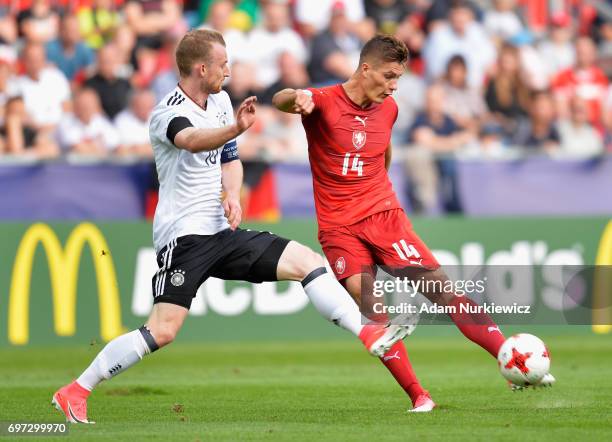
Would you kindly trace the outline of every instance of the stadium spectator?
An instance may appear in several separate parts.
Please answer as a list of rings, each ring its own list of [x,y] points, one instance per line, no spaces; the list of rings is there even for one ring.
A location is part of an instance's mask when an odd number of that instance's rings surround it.
[[[428,33],[432,32],[439,26],[446,23],[451,9],[456,2],[456,0],[427,0],[422,2],[416,1],[415,3],[420,3],[424,4],[424,26]],[[471,11],[475,17],[481,17],[481,12],[474,2],[467,0],[458,0],[463,2]]]
[[[153,153],[149,137],[149,121],[152,110],[156,103],[154,94],[148,90],[137,90],[132,95],[129,108],[119,113],[114,121],[114,125],[119,135],[119,146],[116,152],[119,155],[132,155],[151,158]]]
[[[498,43],[505,41],[522,30],[523,26],[520,19],[515,11],[516,5],[516,0],[494,0],[492,9],[487,10],[484,16],[484,27],[489,35]]]
[[[520,121],[515,133],[513,140],[515,145],[519,147],[534,151],[540,150],[550,152],[556,150],[559,146],[560,140],[560,136],[555,123],[555,111],[553,97],[548,91],[534,91],[532,95],[529,107],[529,118]]]
[[[603,101],[608,88],[608,80],[601,68],[596,65],[597,49],[591,37],[578,37],[575,44],[576,62],[574,66],[560,72],[553,81],[553,88],[560,116],[567,119],[569,115],[569,102],[572,96],[576,95],[582,98],[587,102],[589,109],[589,122],[600,131],[602,127],[602,113]]]
[[[603,145],[601,137],[589,122],[589,114],[587,102],[582,98],[578,96],[574,96],[570,101],[570,119],[559,121],[559,131],[561,142],[561,152],[574,156],[591,156],[601,154],[603,150]]]
[[[16,96],[8,100],[6,104],[6,109],[2,133],[5,137],[5,152],[10,155],[29,156],[33,156],[37,158],[46,159],[56,157],[59,153],[59,149],[53,138],[53,129],[49,127],[37,127],[31,124],[22,97]]]
[[[283,53],[279,58],[279,66],[280,76],[279,80],[270,86],[259,95],[258,100],[261,104],[272,105],[272,96],[277,92],[285,88],[302,89],[308,87],[309,81],[309,77],[303,64],[296,60],[294,56],[288,53]]]
[[[114,48],[117,59],[118,59],[117,76],[121,78],[130,79],[134,73],[136,64],[136,38],[134,33],[129,26],[122,24],[117,27],[112,38],[110,45]]]
[[[86,44],[93,49],[98,49],[109,43],[112,39],[115,32],[119,25],[120,21],[119,13],[115,8],[113,0],[94,0],[90,3],[86,1],[78,5],[76,11],[80,30]]]
[[[13,15],[8,13],[8,11],[4,10],[0,10],[0,45],[11,45],[15,43],[18,36],[18,32],[17,23]]]
[[[364,41],[368,40],[375,32],[375,27],[372,23],[366,19],[363,3],[363,0],[295,0],[295,18],[301,34],[308,40],[328,28],[332,14],[332,10],[340,5],[344,6],[346,10],[347,19],[351,27],[351,31],[357,34]]]
[[[399,24],[401,23],[415,11],[416,7],[407,1],[401,0],[365,0],[364,3],[366,17],[373,21],[376,28],[379,32],[389,34],[394,34]]]
[[[5,105],[9,98],[9,84],[11,78],[13,74],[13,61],[3,58],[0,52],[0,125],[1,127],[4,119]]]
[[[427,38],[423,52],[427,77],[431,81],[439,79],[444,73],[448,60],[454,55],[462,55],[467,62],[468,74],[468,84],[472,87],[482,87],[487,70],[492,66],[495,60],[495,49],[482,26],[474,20],[473,12],[467,3],[459,1],[453,4],[450,10],[448,23],[442,23],[431,32]]]
[[[32,0],[30,7],[21,11],[17,16],[17,22],[20,36],[24,38],[27,42],[34,43],[46,43],[56,38],[58,33],[59,23],[59,16],[52,8],[50,0]]]
[[[307,53],[304,43],[298,34],[289,27],[289,10],[286,2],[267,2],[262,5],[263,21],[262,25],[251,31],[248,41],[251,62],[255,69],[255,89],[262,90],[268,87],[278,80],[280,76],[278,61],[281,54],[287,52],[294,56],[300,63],[306,63]]]
[[[485,117],[486,107],[482,94],[478,89],[471,87],[467,84],[467,69],[465,59],[460,55],[454,55],[449,61],[445,76],[440,83],[444,90],[444,110],[461,128],[470,130],[477,134],[480,122]]]
[[[233,0],[231,1],[236,4],[229,18],[229,26],[244,32],[249,31],[258,21],[260,14],[260,4],[267,0]],[[199,22],[208,21],[208,16],[212,6],[219,0],[199,0]],[[279,0],[283,2],[287,0]]]
[[[170,68],[159,74],[154,78],[151,84],[150,88],[154,94],[156,102],[158,102],[169,92],[175,88],[179,80],[178,69],[176,62],[175,57],[172,57],[172,63]],[[174,53],[174,49],[172,52]]]
[[[422,52],[426,37],[422,27],[422,18],[415,14],[413,15],[406,16],[403,21],[399,23],[394,35],[405,43],[409,51],[410,56],[408,61],[408,65],[411,71],[416,74],[422,76],[424,72],[424,62],[422,56]]]
[[[232,14],[235,10],[236,4],[230,0],[215,1],[211,6],[208,13],[207,20],[202,26],[202,28],[211,29],[218,31],[223,35],[226,45],[229,60],[231,65],[237,62],[246,62],[249,58],[249,52],[248,41],[245,34],[240,30],[229,27]]]
[[[92,50],[82,40],[77,17],[73,15],[65,15],[60,22],[60,37],[48,43],[46,47],[46,51],[48,60],[56,65],[62,72],[68,80],[72,81],[85,78],[84,70],[94,63],[95,56]]]
[[[342,2],[337,2],[333,4],[328,28],[314,38],[311,44],[311,58],[308,69],[311,80],[315,87],[346,81],[352,74],[357,66],[362,42],[350,29],[346,8]]]
[[[427,213],[434,213],[439,209],[440,199],[439,193],[442,193],[442,203],[447,211],[460,211],[460,204],[456,182],[456,171],[453,153],[474,140],[474,136],[471,132],[464,130],[448,115],[444,111],[445,96],[443,87],[439,85],[432,85],[426,92],[425,110],[417,116],[408,134],[408,141],[416,145],[407,150],[405,165],[409,179],[413,186],[411,196],[415,210]]]
[[[75,93],[74,104],[74,112],[63,119],[58,128],[57,137],[63,151],[87,155],[104,156],[116,149],[119,143],[119,136],[110,121],[103,115],[98,96],[94,89],[84,88]]]
[[[509,135],[513,133],[519,118],[525,116],[529,105],[530,91],[527,85],[523,80],[521,75],[519,53],[517,48],[506,43],[500,50],[495,73],[491,78],[488,83],[485,94],[485,99],[489,110],[492,114],[493,120],[503,127],[505,132]]]
[[[546,37],[538,44],[538,50],[539,56],[547,68],[547,73],[550,81],[561,71],[570,68],[575,64],[575,52],[572,40],[573,35],[571,17],[565,12],[553,14],[550,21],[550,31]]]
[[[235,63],[231,70],[231,76],[225,88],[229,95],[233,106],[236,110],[241,102],[250,96],[260,93],[262,91],[254,91],[252,88],[254,84],[253,77],[253,72],[250,65],[243,63]]]
[[[403,144],[406,142],[406,134],[413,123],[417,114],[423,110],[425,99],[426,84],[423,78],[410,71],[403,74],[398,81],[397,90],[394,92],[393,97],[397,104],[398,108],[398,116],[393,129],[392,136],[394,145]]]
[[[534,45],[535,41],[535,37],[533,33],[525,29],[508,40],[508,43],[518,48],[521,71],[521,76],[530,89],[539,90],[549,89],[550,83],[548,76],[548,70]]]
[[[137,38],[137,48],[159,49],[162,44],[163,34],[169,31],[174,27],[179,25],[181,21],[181,7],[178,1],[174,0],[128,0],[124,8],[125,21],[135,34]]]
[[[57,68],[47,65],[44,45],[30,42],[22,51],[22,60],[25,73],[9,83],[9,95],[23,97],[27,118],[31,126],[37,129],[46,128],[53,128],[62,118],[62,114],[67,106],[70,99],[70,89],[69,84],[64,75]]]
[[[435,85],[429,87],[426,93],[425,110],[418,114],[409,132],[409,140],[418,145],[426,148],[432,152],[437,153],[444,153],[453,152],[465,145],[474,138],[470,132],[462,129],[456,121],[444,111],[446,98],[443,86]]]
[[[129,81],[118,76],[120,66],[115,47],[111,45],[107,45],[99,50],[97,60],[97,69],[94,75],[85,82],[84,86],[92,89],[97,92],[102,104],[102,108],[107,116],[112,119],[121,111],[127,107],[129,94],[131,90],[131,85]]]

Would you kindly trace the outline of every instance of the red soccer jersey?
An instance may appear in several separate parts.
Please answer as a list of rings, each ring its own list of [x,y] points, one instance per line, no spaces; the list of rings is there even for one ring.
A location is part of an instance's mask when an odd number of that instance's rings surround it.
[[[589,111],[589,121],[598,128],[601,128],[602,110],[602,104],[603,98],[608,90],[608,80],[602,69],[595,66],[588,69],[580,69],[570,68],[560,72],[553,81],[553,90],[557,93],[568,99],[574,94],[579,96],[584,99],[587,103]]]
[[[392,188],[385,166],[385,152],[390,143],[391,130],[398,113],[397,103],[389,96],[380,104],[373,104],[364,109],[352,102],[341,85],[336,85],[319,89],[311,88],[315,109],[311,114],[302,118],[309,146],[309,157],[313,178],[315,206],[320,230],[329,229],[337,226],[353,224],[375,213],[401,207]]]

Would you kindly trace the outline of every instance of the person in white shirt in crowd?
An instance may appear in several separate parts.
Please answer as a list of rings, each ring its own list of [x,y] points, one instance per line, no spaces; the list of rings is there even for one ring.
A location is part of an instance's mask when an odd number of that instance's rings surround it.
[[[149,136],[149,126],[151,113],[156,103],[156,98],[151,90],[141,89],[134,92],[131,97],[129,107],[121,112],[115,117],[114,124],[119,136],[119,146],[115,152],[119,155],[133,155],[141,157],[152,157],[153,153]]]
[[[546,38],[537,45],[538,55],[547,69],[547,75],[550,81],[562,70],[572,67],[575,62],[575,49],[572,41],[574,34],[571,17],[566,12],[554,13],[550,20],[550,31]]]
[[[225,40],[229,59],[231,66],[237,62],[247,62],[249,53],[248,42],[246,35],[240,30],[229,27],[231,16],[235,8],[235,3],[230,0],[218,0],[211,5],[208,12],[207,21],[199,29],[211,29],[220,32]]]
[[[32,43],[25,46],[22,52],[22,57],[25,73],[9,83],[9,95],[14,97],[21,96],[24,101],[28,125],[36,130],[53,130],[62,118],[64,112],[68,107],[71,94],[69,84],[65,76],[56,68],[47,64],[44,46],[36,43]]]
[[[468,84],[473,87],[482,87],[488,70],[495,63],[496,53],[494,46],[481,25],[475,21],[472,10],[466,2],[458,1],[452,5],[448,18],[448,23],[443,23],[436,27],[427,38],[424,48],[423,55],[426,67],[426,76],[430,81],[434,81],[444,75],[448,61],[453,55],[462,55],[467,62],[468,74]]]
[[[6,102],[4,120],[4,124],[0,131],[0,138],[5,137],[4,148],[5,152],[10,155],[32,157],[42,159],[50,159],[58,156],[60,152],[57,144],[54,139],[51,131],[42,129],[38,130],[29,125],[27,115],[22,97],[12,97]]]
[[[521,31],[523,26],[515,10],[516,6],[516,0],[494,0],[494,9],[488,9],[485,14],[483,23],[487,33],[497,41],[500,42],[504,41]]]
[[[103,114],[99,98],[95,91],[87,87],[77,92],[74,98],[74,112],[64,117],[58,128],[57,137],[62,149],[67,152],[88,155],[104,156],[114,151],[119,143],[119,136],[109,119]]]
[[[328,28],[314,37],[311,42],[311,57],[308,69],[312,83],[316,86],[323,86],[343,82],[350,78],[359,63],[360,52],[363,44],[358,35],[353,32],[347,17],[347,12],[343,2],[335,2],[332,8],[331,17]]]
[[[301,33],[307,40],[328,27],[334,5],[341,2],[346,9],[347,19],[351,25],[351,30],[360,36],[361,39],[365,41],[372,37],[375,32],[375,25],[366,18],[363,0],[295,0],[295,18]]]
[[[444,90],[444,109],[445,113],[452,117],[460,127],[478,133],[480,124],[486,116],[486,106],[483,95],[479,89],[471,87],[467,84],[467,69],[465,59],[460,55],[454,55],[449,61],[445,77],[439,82]]]
[[[252,30],[249,36],[249,45],[250,61],[255,68],[255,89],[260,90],[264,89],[277,81],[280,76],[278,65],[278,59],[285,52],[289,53],[301,63],[305,63],[307,59],[307,50],[299,34],[290,28],[289,9],[287,2],[274,0],[262,4],[263,21],[261,26]]]
[[[589,122],[589,113],[588,104],[584,99],[576,95],[571,98],[569,107],[570,113],[570,119],[559,121],[558,128],[561,140],[561,153],[567,154],[572,156],[583,157],[594,156],[603,153],[603,142],[598,132]]]

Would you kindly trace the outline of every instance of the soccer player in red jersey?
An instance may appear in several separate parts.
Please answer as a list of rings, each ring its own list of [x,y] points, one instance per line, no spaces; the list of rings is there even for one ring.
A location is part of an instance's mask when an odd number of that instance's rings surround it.
[[[361,304],[361,293],[371,293],[376,264],[401,268],[403,275],[416,280],[449,280],[434,256],[414,231],[393,190],[387,172],[391,159],[391,131],[398,114],[398,107],[391,95],[397,88],[397,83],[405,68],[408,52],[404,43],[391,36],[379,35],[367,42],[361,52],[358,68],[347,82],[329,87],[303,90],[285,89],[274,95],[273,103],[281,111],[301,114],[308,141],[319,233],[318,238],[324,252],[337,277],[348,290],[357,303]],[[465,336],[482,347],[495,357],[505,338],[489,315],[461,313],[459,304],[475,304],[470,299],[443,292],[423,294],[440,305],[454,305],[458,311],[450,317]],[[435,406],[428,392],[422,388],[411,366],[403,342],[399,340],[381,360],[413,401],[412,411],[422,412],[431,411]]]

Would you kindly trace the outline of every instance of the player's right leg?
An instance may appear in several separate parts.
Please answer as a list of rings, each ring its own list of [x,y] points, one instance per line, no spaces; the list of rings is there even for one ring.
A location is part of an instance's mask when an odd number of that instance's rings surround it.
[[[414,371],[410,362],[406,347],[403,341],[397,341],[390,349],[380,360],[389,371],[401,388],[407,393],[411,400],[413,406],[410,412],[427,412],[432,411],[435,405],[428,391],[422,387]],[[371,294],[373,291],[374,275],[370,273],[358,273],[347,277],[342,281],[347,290],[360,306],[362,311],[369,312],[373,312],[372,306],[360,304],[371,302],[374,298]],[[372,318],[380,323],[381,318]],[[366,293],[366,297],[361,295]]]
[[[377,356],[382,356],[398,341],[404,338],[411,331],[406,327],[394,325],[366,324],[367,320],[362,316],[357,305],[346,291],[338,282],[334,276],[327,272],[323,258],[309,248],[294,241],[290,241],[281,254],[277,267],[277,280],[292,280],[301,282],[305,292],[313,305],[322,316],[359,337],[370,353]]]
[[[87,417],[87,399],[92,390],[101,382],[109,379],[121,373],[139,362],[143,357],[172,342],[182,325],[188,311],[185,307],[164,303],[154,304],[153,310],[146,325],[118,337],[109,342],[98,354],[86,370],[73,382],[59,389],[53,396],[52,403],[57,409],[65,414],[67,421],[74,423],[91,423]]]
[[[91,423],[87,417],[87,399],[92,390],[101,382],[115,376],[133,366],[145,356],[171,343],[182,326],[201,280],[201,276],[209,264],[207,260],[201,257],[200,251],[207,237],[187,236],[173,241],[161,250],[157,260],[160,267],[152,282],[152,290],[154,298],[154,307],[145,325],[111,340],[98,354],[86,370],[73,382],[61,388],[53,395],[52,404],[65,415],[67,420],[74,423]]]

